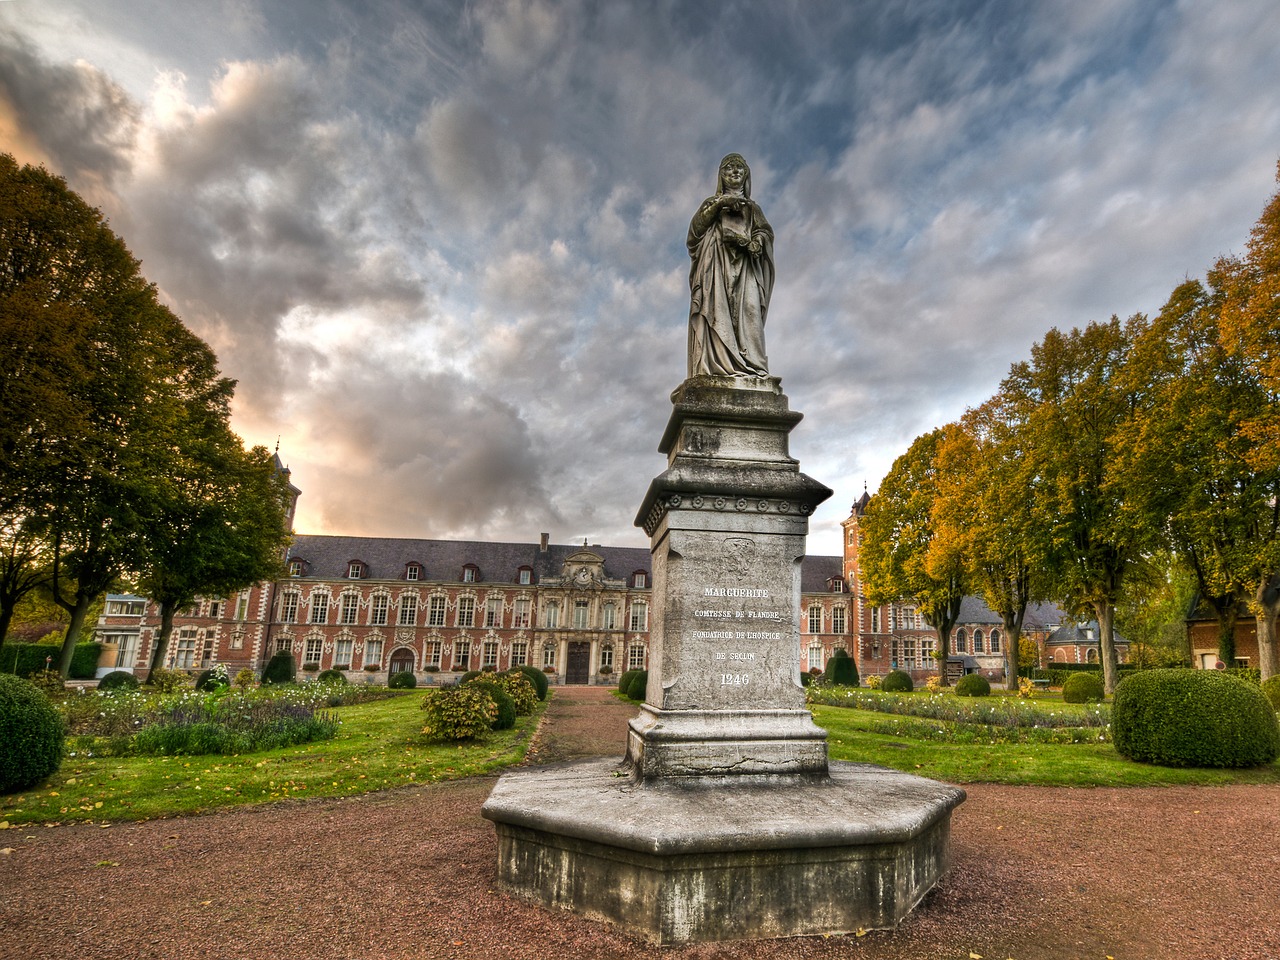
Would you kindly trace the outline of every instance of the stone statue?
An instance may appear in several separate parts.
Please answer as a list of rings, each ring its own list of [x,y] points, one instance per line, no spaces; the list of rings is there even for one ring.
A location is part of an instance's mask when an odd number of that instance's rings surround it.
[[[703,202],[692,219],[686,241],[691,256],[688,376],[709,375],[762,378],[769,376],[763,334],[774,278],[773,231],[757,203],[751,200],[750,170],[741,154],[731,153],[719,165],[716,194]]]

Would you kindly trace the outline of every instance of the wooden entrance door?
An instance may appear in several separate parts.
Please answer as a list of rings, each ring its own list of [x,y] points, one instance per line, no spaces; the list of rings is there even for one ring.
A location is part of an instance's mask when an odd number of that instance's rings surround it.
[[[590,643],[585,641],[575,641],[568,644],[568,648],[565,683],[570,684],[587,684],[589,680],[590,668]]]

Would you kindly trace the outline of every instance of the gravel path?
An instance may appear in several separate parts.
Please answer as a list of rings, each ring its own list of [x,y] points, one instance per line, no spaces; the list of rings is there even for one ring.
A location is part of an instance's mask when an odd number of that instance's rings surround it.
[[[293,960],[460,958],[806,958],[1048,960],[1274,960],[1279,957],[1280,787],[1069,790],[974,785],[953,819],[953,866],[938,889],[898,931],[864,936],[725,943],[655,951],[604,925],[518,902],[492,890],[496,852],[493,828],[477,814],[494,781],[488,777],[340,800],[298,801],[146,823],[9,830],[0,837],[0,958],[79,960],[135,958],[274,958]],[[631,708],[600,689],[560,688],[533,743],[539,762],[621,753]]]

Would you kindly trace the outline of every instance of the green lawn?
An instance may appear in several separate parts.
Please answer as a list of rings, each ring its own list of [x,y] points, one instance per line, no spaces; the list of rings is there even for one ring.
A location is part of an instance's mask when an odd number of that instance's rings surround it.
[[[150,757],[90,757],[80,751],[64,759],[61,769],[38,788],[0,798],[0,826],[145,819],[196,813],[218,807],[274,802],[288,798],[348,796],[412,784],[459,778],[487,772],[521,761],[527,749],[529,734],[545,706],[541,703],[533,717],[520,717],[514,730],[494,732],[482,741],[453,746],[426,743],[420,733],[422,691],[393,699],[330,709],[342,721],[339,733],[331,740],[244,756]]]
[[[954,783],[991,783],[1086,787],[1105,786],[1220,785],[1234,783],[1280,783],[1280,762],[1251,770],[1231,770],[1168,768],[1131,762],[1121,757],[1109,743],[1064,743],[1008,742],[1019,737],[1018,731],[964,729],[978,725],[896,716],[844,707],[814,706],[815,721],[829,732],[829,753],[833,760],[868,762]],[[923,739],[920,724],[932,728],[935,739]]]

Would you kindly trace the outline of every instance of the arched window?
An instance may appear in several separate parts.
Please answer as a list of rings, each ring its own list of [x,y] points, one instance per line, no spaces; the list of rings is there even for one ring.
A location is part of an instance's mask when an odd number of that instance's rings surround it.
[[[1097,650],[1091,646],[1086,652],[1086,662],[1090,663],[1094,663],[1098,662],[1098,657]]]
[[[964,629],[959,629],[956,634],[954,646],[955,652],[963,654],[967,652],[967,637]]]
[[[984,642],[983,631],[979,629],[975,629],[973,635],[973,651],[976,655],[984,652]]]
[[[549,667],[554,668],[556,664],[556,644],[553,642],[548,642],[544,644],[542,661],[544,667]]]
[[[998,629],[992,629],[990,633],[989,641],[989,649],[992,654],[997,654],[1001,652],[1000,642],[1001,638]]]

